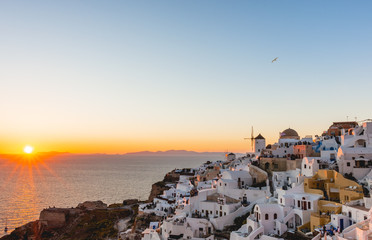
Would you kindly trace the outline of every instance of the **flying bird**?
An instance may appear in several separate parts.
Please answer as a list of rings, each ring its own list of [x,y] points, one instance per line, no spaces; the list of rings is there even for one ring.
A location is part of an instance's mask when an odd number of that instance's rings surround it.
[[[277,57],[273,59],[272,62],[272,63],[276,61],[277,61],[278,57]]]

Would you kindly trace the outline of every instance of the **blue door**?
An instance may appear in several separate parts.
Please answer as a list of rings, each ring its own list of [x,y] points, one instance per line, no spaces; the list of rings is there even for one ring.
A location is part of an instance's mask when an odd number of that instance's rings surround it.
[[[340,232],[342,232],[344,228],[344,219],[340,219]]]

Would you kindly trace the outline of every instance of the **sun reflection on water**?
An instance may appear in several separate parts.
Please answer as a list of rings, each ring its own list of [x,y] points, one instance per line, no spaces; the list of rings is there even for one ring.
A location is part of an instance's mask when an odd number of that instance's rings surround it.
[[[0,216],[0,231],[1,231],[5,228],[6,224],[9,228],[8,233],[14,230],[14,228],[26,223],[30,219],[38,220],[36,219],[39,214],[41,202],[38,196],[38,192],[35,185],[35,177],[44,182],[45,178],[44,177],[45,173],[51,175],[61,183],[64,184],[63,179],[58,176],[45,162],[49,160],[48,156],[40,156],[36,154],[24,154],[20,155],[4,155],[0,156],[0,167],[4,169],[9,169],[8,174],[2,178],[0,177],[1,182],[0,187],[0,192],[3,194],[0,197],[0,201],[5,202],[6,209],[1,209],[7,214]],[[0,232],[0,237],[4,233]],[[13,186],[10,188],[7,186]]]

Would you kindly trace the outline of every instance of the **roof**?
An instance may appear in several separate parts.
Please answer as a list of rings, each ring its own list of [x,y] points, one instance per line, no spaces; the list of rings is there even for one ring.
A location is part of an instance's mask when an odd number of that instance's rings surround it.
[[[228,171],[224,171],[221,175],[222,175],[222,179],[232,179],[236,181],[239,178],[243,179],[247,178],[251,178],[249,171],[244,170],[238,171],[234,171],[226,170]]]
[[[266,139],[260,134],[256,137],[254,138],[256,139]]]
[[[260,212],[279,212],[281,211],[281,207],[277,204],[257,204],[258,207]]]
[[[295,199],[299,199],[299,198],[303,199],[301,198],[305,197],[307,201],[308,200],[318,200],[323,197],[324,196],[322,196],[318,194],[302,193],[293,193],[291,194],[286,194],[282,196],[286,198],[287,198],[287,197]]]
[[[225,183],[230,182],[236,182],[236,180],[231,179],[227,179],[221,178],[220,180],[223,182],[227,182]]]
[[[298,132],[293,129],[289,128],[287,129],[282,132],[281,131],[281,135],[280,133],[281,137],[299,137]]]
[[[356,126],[359,124],[355,121],[346,121],[344,122],[333,122],[333,125],[352,125]]]

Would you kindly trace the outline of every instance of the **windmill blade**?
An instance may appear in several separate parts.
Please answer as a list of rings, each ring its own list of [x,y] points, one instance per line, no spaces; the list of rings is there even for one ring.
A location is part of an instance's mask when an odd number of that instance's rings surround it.
[[[253,153],[253,147],[254,135],[254,131],[253,133],[254,130],[252,125],[251,130],[251,150]]]
[[[250,140],[251,142],[251,149],[253,153],[253,145],[254,141],[253,143],[254,139],[254,130],[252,125],[251,132],[251,137],[249,138],[244,138],[244,140]]]

